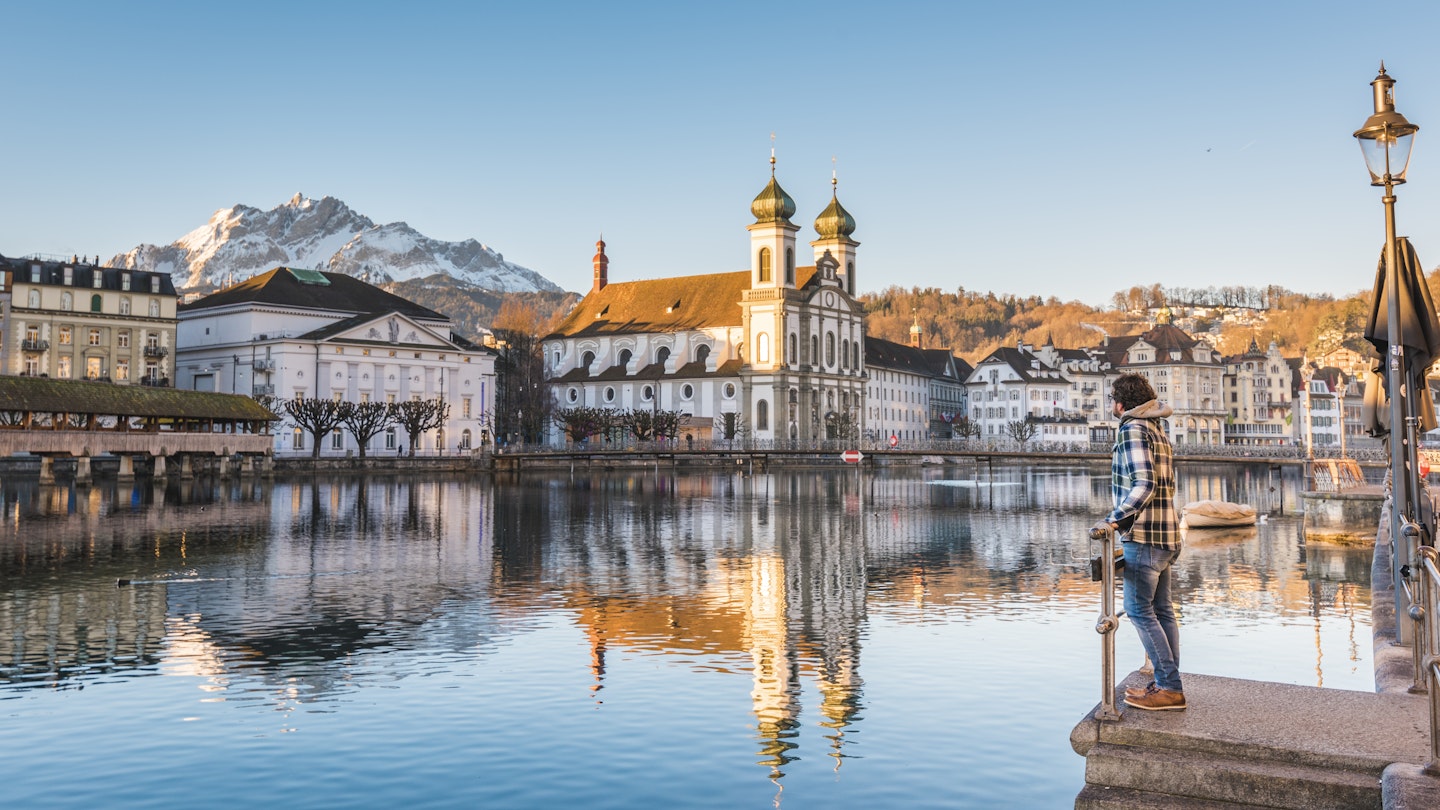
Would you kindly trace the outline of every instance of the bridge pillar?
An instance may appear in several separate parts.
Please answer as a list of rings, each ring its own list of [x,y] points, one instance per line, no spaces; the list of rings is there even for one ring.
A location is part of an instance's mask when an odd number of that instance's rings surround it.
[[[163,454],[158,454],[153,457],[153,477],[157,480],[161,480],[166,478],[168,474],[167,467],[167,457]]]
[[[54,484],[53,457],[43,454],[40,458],[39,482],[42,484]]]
[[[194,478],[194,473],[192,456],[187,453],[182,453],[178,455],[179,463],[179,476],[181,479]]]
[[[118,456],[119,462],[119,469],[117,475],[117,480],[132,480],[134,477],[134,457],[126,454],[121,454]]]
[[[87,455],[76,456],[76,464],[75,483],[88,485],[92,481],[91,470],[91,458]]]

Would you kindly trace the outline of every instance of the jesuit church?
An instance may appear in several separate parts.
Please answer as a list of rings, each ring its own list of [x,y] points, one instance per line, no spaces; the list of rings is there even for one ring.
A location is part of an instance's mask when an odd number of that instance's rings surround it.
[[[830,438],[847,417],[862,428],[865,414],[864,309],[855,299],[858,243],[852,238],[856,222],[837,200],[832,176],[832,200],[814,222],[813,265],[797,266],[796,203],[777,183],[772,155],[770,181],[751,203],[750,267],[744,271],[610,283],[604,241],[597,242],[592,290],[544,342],[548,378],[559,408],[583,406],[621,410],[650,409],[686,413],[679,432],[699,440],[721,440],[727,412],[736,414],[746,438],[757,441]]]

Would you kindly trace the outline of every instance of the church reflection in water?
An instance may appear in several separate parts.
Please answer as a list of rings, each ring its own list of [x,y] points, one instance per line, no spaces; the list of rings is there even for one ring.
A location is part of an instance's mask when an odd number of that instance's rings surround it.
[[[588,648],[572,661],[597,705],[603,702],[615,655],[661,657],[669,665],[747,676],[757,762],[777,781],[796,755],[803,723],[812,723],[839,768],[866,709],[860,651],[877,614],[958,621],[1038,610],[1092,611],[1097,593],[1088,578],[1085,531],[1109,500],[1106,470],[997,466],[868,474],[851,469],[757,475],[620,473],[507,480],[322,479],[278,484],[201,482],[164,490],[110,483],[84,489],[5,484],[0,560],[0,691],[109,682],[115,673],[199,676],[220,693],[243,684],[281,706],[321,701],[367,686],[388,656],[438,648],[460,659],[522,639],[549,620],[571,621]],[[1256,503],[1274,517],[1249,535],[1194,543],[1178,582],[1187,615],[1343,612],[1368,644],[1368,548],[1306,549],[1293,513],[1295,483],[1265,466],[1182,469],[1183,499],[1219,497]],[[1316,678],[1323,686],[1325,651],[1316,629]]]

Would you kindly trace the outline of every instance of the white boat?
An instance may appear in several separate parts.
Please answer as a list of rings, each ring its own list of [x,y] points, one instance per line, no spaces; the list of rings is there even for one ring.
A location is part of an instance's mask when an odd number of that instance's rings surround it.
[[[1248,505],[1215,500],[1204,500],[1188,503],[1183,508],[1182,525],[1188,528],[1219,528],[1254,525],[1257,521],[1255,508]]]

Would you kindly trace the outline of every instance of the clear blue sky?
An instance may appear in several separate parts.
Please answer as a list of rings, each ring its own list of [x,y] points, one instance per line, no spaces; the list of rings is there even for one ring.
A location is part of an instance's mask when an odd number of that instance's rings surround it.
[[[7,48],[0,83],[7,114],[0,132],[0,254],[116,254],[143,242],[167,244],[236,202],[269,209],[297,193],[336,196],[379,223],[403,220],[432,238],[480,240],[571,290],[589,289],[594,240],[604,233],[613,281],[746,268],[750,201],[767,181],[771,131],[775,133],[780,182],[796,200],[803,241],[828,198],[832,155],[838,160],[840,200],[857,219],[862,291],[897,285],[1034,294],[1099,303],[1132,284],[1195,286],[1277,283],[1299,291],[1347,294],[1369,286],[1384,233],[1380,192],[1370,187],[1352,133],[1371,111],[1370,83],[1382,58],[1397,82],[1397,108],[1421,126],[1409,183],[1399,189],[1398,230],[1411,236],[1427,269],[1440,259],[1440,4],[1291,2],[727,3],[76,3],[57,0],[0,7]]]

